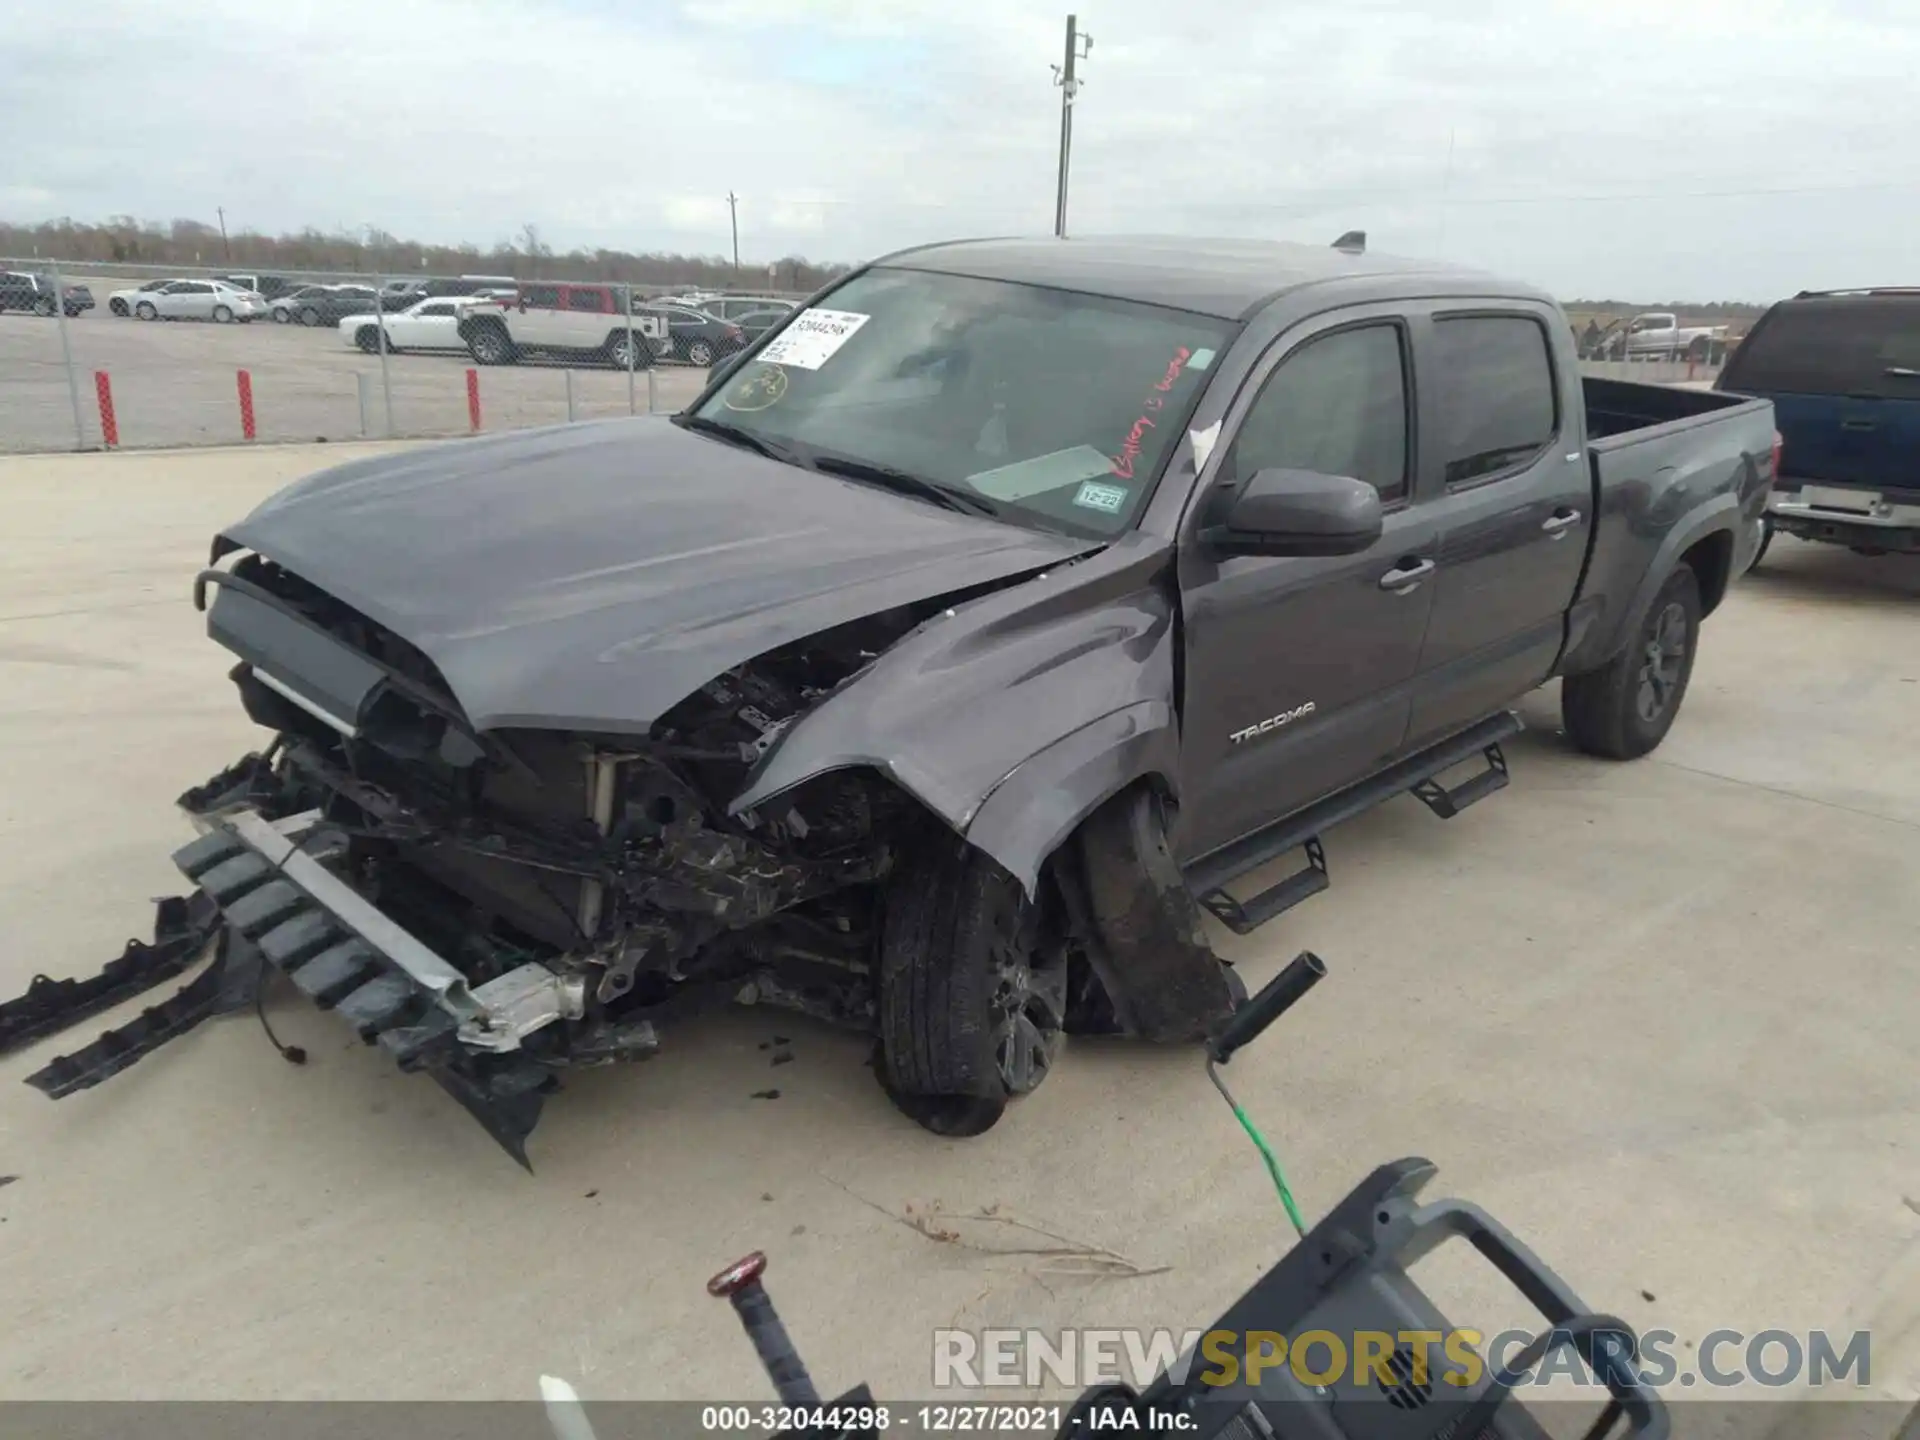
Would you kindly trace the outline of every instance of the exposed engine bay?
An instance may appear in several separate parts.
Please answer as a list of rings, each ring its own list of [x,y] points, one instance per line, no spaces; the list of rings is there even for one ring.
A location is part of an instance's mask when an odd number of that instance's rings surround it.
[[[250,716],[280,736],[269,753],[249,760],[196,802],[206,812],[243,802],[272,817],[318,810],[323,827],[348,842],[335,867],[362,894],[456,964],[478,986],[535,960],[581,987],[586,1024],[529,1035],[526,1047],[556,1065],[620,1058],[622,1028],[690,983],[721,984],[840,1023],[865,1019],[874,883],[889,872],[910,800],[872,774],[844,770],[812,780],[765,813],[726,814],[749,772],[797,716],[854,674],[921,617],[910,612],[878,617],[776,652],[714,679],[673,709],[646,738],[575,736],[536,731],[470,733],[426,660],[397,638],[260,557],[247,557],[215,604],[215,632],[228,599],[278,601],[390,671],[389,683],[351,735],[253,662],[232,672]]]

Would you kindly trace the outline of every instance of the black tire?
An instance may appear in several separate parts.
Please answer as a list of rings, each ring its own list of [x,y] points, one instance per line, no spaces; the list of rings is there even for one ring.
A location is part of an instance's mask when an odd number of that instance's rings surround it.
[[[1686,353],[1686,358],[1691,361],[1698,362],[1705,362],[1711,357],[1712,343],[1710,337],[1695,337],[1689,344]]]
[[[367,325],[358,328],[355,334],[355,343],[364,353],[378,353],[379,345],[378,331],[375,326]]]
[[[309,327],[317,327],[321,322],[321,315],[315,306],[305,306],[298,313],[298,320],[301,325]]]
[[[686,358],[690,364],[702,368],[711,366],[715,357],[715,350],[711,343],[703,339],[695,339],[686,346]]]
[[[473,360],[482,365],[512,364],[516,357],[516,348],[506,330],[499,323],[488,322],[475,325],[468,335],[468,348]]]
[[[282,306],[275,306],[270,312],[274,322],[282,325],[290,323],[292,318],[286,307]]]
[[[40,296],[35,299],[32,306],[32,310],[34,314],[43,318],[52,318],[56,312],[56,304],[50,296]]]
[[[1682,564],[1666,579],[1629,645],[1604,668],[1564,679],[1562,691],[1562,717],[1571,738],[1584,753],[1612,759],[1634,759],[1653,751],[1666,736],[1683,703],[1696,653],[1702,606],[1697,577],[1690,567]]]
[[[109,302],[110,313],[118,317],[125,318],[130,314],[126,301],[118,299],[114,299]]]
[[[927,1130],[950,1137],[979,1136],[999,1121],[1010,1100],[1039,1086],[1057,1055],[1067,1001],[1068,967],[1066,948],[1048,939],[1041,915],[1012,876],[985,856],[945,836],[903,865],[887,885],[877,987],[880,1081],[895,1105]]]
[[[152,321],[158,319],[157,310],[151,302],[142,301],[135,306],[135,314],[138,319],[145,321]]]

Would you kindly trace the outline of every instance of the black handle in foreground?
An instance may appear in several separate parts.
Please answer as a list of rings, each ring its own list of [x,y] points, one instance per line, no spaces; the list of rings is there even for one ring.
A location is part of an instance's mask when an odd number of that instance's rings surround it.
[[[755,1252],[710,1279],[707,1289],[712,1296],[729,1298],[782,1403],[792,1407],[816,1407],[821,1403],[817,1392],[770,1299],[759,1280],[766,1267],[765,1252]]]
[[[1276,976],[1235,1010],[1218,1035],[1209,1045],[1209,1054],[1216,1063],[1225,1064],[1234,1052],[1257,1037],[1326,975],[1327,967],[1319,957],[1310,951],[1303,951]]]

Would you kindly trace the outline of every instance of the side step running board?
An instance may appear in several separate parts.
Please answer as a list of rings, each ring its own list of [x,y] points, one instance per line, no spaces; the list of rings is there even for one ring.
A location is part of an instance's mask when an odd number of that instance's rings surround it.
[[[1382,772],[1318,802],[1275,825],[1223,847],[1185,869],[1186,884],[1200,904],[1236,934],[1245,934],[1326,889],[1330,883],[1321,835],[1329,829],[1403,793],[1412,793],[1440,818],[1447,819],[1508,785],[1508,768],[1500,743],[1523,730],[1518,714],[1505,711],[1400,762]],[[1278,883],[1243,901],[1231,895],[1225,887],[1235,880],[1303,846],[1307,864]],[[1440,785],[1438,775],[1478,754],[1484,757],[1488,768],[1451,788]]]

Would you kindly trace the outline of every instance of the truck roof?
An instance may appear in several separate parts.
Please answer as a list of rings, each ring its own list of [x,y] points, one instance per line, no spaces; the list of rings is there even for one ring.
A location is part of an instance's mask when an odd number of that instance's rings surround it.
[[[1241,319],[1285,292],[1327,282],[1376,280],[1375,286],[1359,285],[1354,300],[1362,303],[1374,289],[1382,299],[1406,296],[1409,283],[1424,277],[1442,281],[1447,291],[1473,287],[1477,293],[1550,300],[1544,291],[1446,263],[1286,242],[1170,236],[980,239],[941,243],[902,251],[875,261],[876,265],[1038,285],[1176,308],[1224,319]]]

